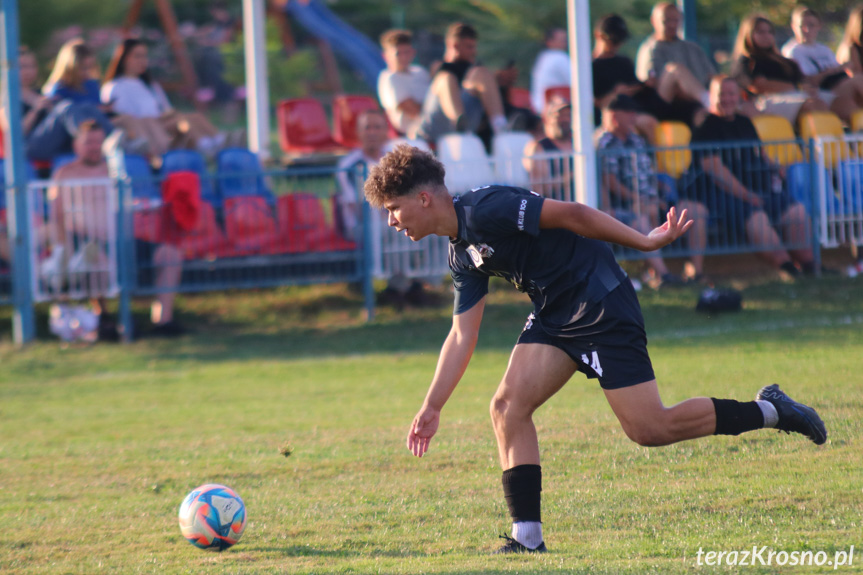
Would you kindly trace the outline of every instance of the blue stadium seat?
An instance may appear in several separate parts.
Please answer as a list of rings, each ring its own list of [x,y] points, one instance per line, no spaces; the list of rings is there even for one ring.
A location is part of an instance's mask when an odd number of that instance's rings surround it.
[[[843,214],[848,215],[852,215],[860,214],[863,210],[863,161],[859,160],[840,161],[838,173],[838,184],[839,196],[837,200]]]
[[[149,163],[145,157],[138,155],[131,155],[127,154],[125,157],[125,163],[126,171],[131,180],[133,198],[139,199],[161,200],[161,192]]]
[[[226,148],[217,155],[217,179],[220,193],[223,200],[231,198],[247,196],[259,196],[265,198],[270,207],[275,205],[275,198],[273,194],[267,187],[264,179],[263,170],[256,154],[247,149],[241,148]]]
[[[178,150],[171,150],[165,153],[162,160],[161,174],[162,178],[171,173],[179,171],[189,171],[197,173],[200,177],[201,193],[201,199],[208,202],[217,207],[221,207],[221,202],[214,189],[211,177],[207,170],[206,162],[202,154],[196,150],[189,150],[182,149]]]

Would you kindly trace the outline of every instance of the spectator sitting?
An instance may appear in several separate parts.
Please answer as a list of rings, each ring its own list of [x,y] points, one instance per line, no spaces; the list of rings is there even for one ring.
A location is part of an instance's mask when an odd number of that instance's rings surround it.
[[[445,38],[446,49],[443,63],[435,74],[424,102],[419,136],[433,144],[443,134],[462,131],[477,133],[489,149],[492,132],[504,130],[507,123],[504,113],[499,89],[493,73],[488,69],[476,64],[478,34],[474,28],[467,24],[458,22],[449,26]]]
[[[138,39],[127,39],[117,47],[108,70],[101,92],[101,99],[104,104],[111,106],[114,112],[140,118],[156,119],[171,138],[170,148],[194,147],[210,157],[227,144],[227,136],[219,131],[207,118],[198,113],[181,113],[173,109],[163,89],[150,75],[147,48],[143,41]]]
[[[756,96],[755,107],[762,113],[781,115],[795,125],[799,117],[806,112],[831,110],[847,121],[854,108],[855,84],[841,83],[835,92],[819,90],[817,86],[810,84],[795,61],[782,56],[776,46],[773,25],[766,17],[755,14],[744,19],[740,26],[734,49],[732,74],[740,86]]]
[[[710,211],[725,223],[728,233],[733,235],[741,230],[752,244],[766,249],[761,256],[776,268],[793,277],[799,275],[798,264],[805,273],[814,273],[812,250],[807,247],[810,234],[809,219],[803,205],[793,200],[784,187],[778,170],[770,165],[761,147],[758,134],[751,120],[747,117],[736,113],[740,97],[740,88],[731,77],[720,75],[713,79],[710,86],[711,114],[693,135],[692,144],[726,142],[755,142],[755,144],[726,150],[705,150],[696,152],[693,164],[704,172],[685,186],[681,195],[704,200]],[[783,246],[781,237],[795,248],[787,250]]]
[[[543,196],[565,201],[570,199],[573,182],[571,161],[573,147],[571,105],[569,101],[559,96],[553,96],[546,105],[543,117],[543,137],[527,144],[523,152],[525,167],[530,175],[531,189]]]
[[[86,260],[107,264],[106,242],[110,241],[111,219],[115,217],[109,210],[110,203],[108,197],[113,191],[110,185],[93,185],[77,186],[73,189],[63,183],[71,184],[73,180],[109,178],[107,162],[101,152],[106,134],[96,122],[88,121],[81,124],[74,141],[75,161],[58,168],[53,177],[56,183],[49,192],[51,222],[52,256],[60,260],[74,247],[78,252],[86,254]],[[184,330],[173,318],[175,291],[180,282],[182,273],[182,252],[175,246],[167,244],[156,245],[138,241],[136,247],[136,258],[155,266],[155,286],[159,291],[151,307],[152,334],[164,336],[180,335]],[[104,272],[90,272],[86,281],[94,310],[100,317],[100,339],[117,340],[116,324],[105,314],[104,295],[105,283]],[[74,201],[86,203],[87,211],[66,213],[74,194]],[[66,245],[69,238],[73,240],[73,245]]]
[[[531,73],[531,102],[535,111],[539,112],[545,109],[546,98],[545,93],[548,88],[559,86],[571,86],[571,65],[568,50],[568,39],[567,30],[560,28],[554,28],[546,31],[545,38],[545,49],[538,54]]]
[[[807,83],[834,96],[831,109],[847,122],[855,110],[863,105],[863,76],[850,77],[844,67],[840,65],[832,51],[826,45],[816,42],[821,28],[821,22],[819,14],[813,10],[804,6],[798,6],[792,13],[791,27],[794,33],[794,39],[788,41],[783,47],[782,52],[783,56],[794,60],[804,75]]]
[[[639,108],[637,102],[625,94],[620,94],[610,101],[603,111],[602,120],[602,131],[598,143],[602,187],[601,209],[642,233],[648,233],[660,224],[660,215],[668,209],[668,205],[660,195],[656,172],[645,141],[635,132],[635,121]],[[661,285],[679,285],[683,283],[680,277],[670,273],[659,252],[650,252],[646,261]],[[692,263],[697,277],[703,273],[702,257],[706,236],[701,231],[690,238],[690,247],[697,255]],[[692,220],[706,221],[706,209],[700,204],[685,200],[678,205],[679,210],[687,209]]]
[[[845,67],[847,71],[851,76],[855,76],[863,74],[863,4],[860,4],[850,9],[848,19],[842,41],[839,46],[836,54],[838,62]]]
[[[637,101],[642,110],[636,120],[636,128],[652,144],[657,121],[674,120],[683,122],[692,127],[699,125],[708,114],[702,102],[707,102],[707,91],[684,66],[672,62],[664,66],[657,81],[649,84],[641,82],[636,76],[633,62],[625,56],[619,54],[619,50],[629,36],[628,28],[624,19],[615,13],[599,19],[594,30],[595,45],[592,62],[594,91],[595,122],[598,126],[601,121],[600,110],[619,94],[631,96]]]
[[[638,49],[636,61],[636,74],[641,81],[655,87],[667,65],[673,63],[683,65],[702,87],[706,87],[712,75],[716,73],[715,68],[708,57],[699,45],[682,39],[678,36],[681,14],[676,5],[670,2],[661,2],[655,5],[651,13],[651,23],[655,32],[644,41]],[[707,98],[703,102],[706,108]]]
[[[425,69],[412,63],[416,53],[412,43],[412,34],[406,30],[393,29],[382,34],[380,41],[387,68],[380,73],[377,86],[378,96],[390,122],[400,134],[404,134],[411,139],[416,139],[421,121],[422,104],[428,90],[430,82],[429,74]]]
[[[112,132],[112,126],[125,130],[125,148],[131,153],[150,155],[148,134],[154,129],[161,131],[160,139],[167,141],[167,134],[157,126],[145,126],[146,120],[122,114],[115,114],[110,105],[102,105],[100,99],[100,84],[96,58],[91,49],[80,39],[73,39],[64,44],[59,53],[53,70],[43,89],[44,93],[56,101],[61,101],[64,106],[67,102],[86,111],[85,117],[91,116],[99,120],[106,133]]]
[[[360,144],[360,148],[354,150],[345,156],[339,161],[337,178],[339,193],[335,200],[340,221],[338,223],[343,236],[354,241],[358,240],[361,233],[359,224],[361,220],[359,212],[362,200],[361,191],[357,191],[355,184],[356,174],[354,170],[361,165],[368,169],[376,165],[385,152],[384,147],[387,141],[388,131],[388,125],[384,113],[379,110],[368,110],[361,113],[357,119],[356,131]]]

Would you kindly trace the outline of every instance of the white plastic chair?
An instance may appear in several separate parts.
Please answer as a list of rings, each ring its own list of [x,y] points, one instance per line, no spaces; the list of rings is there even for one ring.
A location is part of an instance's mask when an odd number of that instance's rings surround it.
[[[451,194],[458,195],[479,187],[494,183],[495,178],[490,161],[481,140],[473,134],[448,134],[437,140],[437,152],[438,158],[444,165],[446,169],[445,183]]]
[[[521,187],[530,187],[530,176],[524,166],[523,160],[525,146],[533,139],[528,132],[506,132],[495,135],[492,144],[494,169],[497,183]]]

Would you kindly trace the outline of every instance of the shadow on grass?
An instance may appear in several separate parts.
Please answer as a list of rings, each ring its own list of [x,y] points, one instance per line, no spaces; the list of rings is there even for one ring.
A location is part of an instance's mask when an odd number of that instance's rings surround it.
[[[378,353],[387,354],[426,352],[437,354],[452,324],[449,289],[439,288],[440,306],[399,311],[387,306],[378,307],[374,322],[365,322],[361,296],[345,285],[208,293],[182,296],[179,302],[180,320],[191,329],[190,335],[174,340],[147,339],[148,312],[146,300],[136,302],[134,311],[140,339],[132,346],[165,359],[195,359],[214,362],[255,359],[321,358]],[[671,341],[680,346],[733,345],[770,341],[806,341],[837,325],[863,323],[863,293],[858,282],[843,277],[784,284],[776,283],[749,286],[743,291],[744,311],[711,317],[695,312],[695,305],[702,288],[690,287],[657,291],[645,290],[640,294],[649,338],[655,343]],[[513,346],[532,307],[525,297],[500,282],[492,285],[477,349],[508,351]],[[39,305],[36,313],[37,334],[40,341],[57,341],[48,333],[48,305]],[[0,309],[0,333],[7,342],[11,331],[11,309]]]

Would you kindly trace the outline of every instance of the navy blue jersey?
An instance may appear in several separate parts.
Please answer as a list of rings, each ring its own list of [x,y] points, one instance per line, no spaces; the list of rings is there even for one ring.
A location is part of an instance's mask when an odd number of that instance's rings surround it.
[[[565,333],[611,291],[627,278],[605,242],[586,238],[565,229],[540,229],[539,224],[543,198],[525,189],[502,186],[490,186],[475,190],[453,200],[458,220],[458,236],[450,241],[449,261],[456,293],[454,314],[460,314],[472,308],[488,292],[488,277],[495,276],[505,278],[519,290],[528,294],[535,306],[535,313],[548,333]]]

